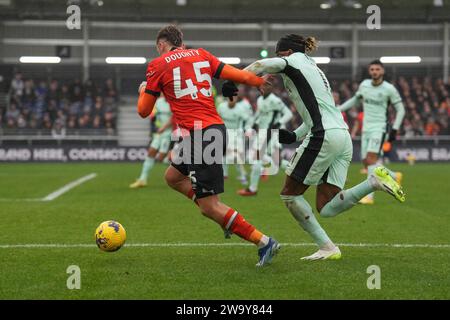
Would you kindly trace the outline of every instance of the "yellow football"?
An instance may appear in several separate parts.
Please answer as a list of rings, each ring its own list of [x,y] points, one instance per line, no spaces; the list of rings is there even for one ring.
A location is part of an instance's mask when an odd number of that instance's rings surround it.
[[[117,251],[122,247],[126,240],[126,232],[122,225],[115,221],[106,221],[101,223],[95,231],[95,235],[96,243],[100,250],[110,252]]]

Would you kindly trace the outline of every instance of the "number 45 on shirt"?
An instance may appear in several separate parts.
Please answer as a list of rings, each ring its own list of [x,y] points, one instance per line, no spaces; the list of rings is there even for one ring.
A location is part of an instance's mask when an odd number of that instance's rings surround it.
[[[190,95],[192,99],[198,99],[198,92],[207,97],[212,96],[212,89],[211,91],[212,83],[211,76],[206,73],[201,73],[201,68],[210,68],[210,63],[207,61],[200,61],[202,62],[197,62],[192,65],[193,66],[196,78],[196,83],[200,83],[206,80],[209,84],[209,88],[201,88],[199,91],[197,87],[193,82],[192,79],[185,79],[186,86],[183,90],[181,87],[182,85],[181,76],[181,72],[180,67],[173,68],[174,92],[177,99],[185,96]]]

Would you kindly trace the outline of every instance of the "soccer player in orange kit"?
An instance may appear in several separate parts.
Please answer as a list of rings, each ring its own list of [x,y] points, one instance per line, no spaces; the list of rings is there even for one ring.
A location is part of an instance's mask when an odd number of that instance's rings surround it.
[[[141,85],[139,94],[138,107],[138,114],[144,118],[150,115],[157,98],[162,91],[170,105],[173,115],[173,120],[183,131],[189,132],[180,143],[186,147],[182,152],[191,151],[189,155],[184,154],[177,161],[173,161],[165,173],[165,180],[170,187],[196,202],[203,214],[217,223],[224,229],[226,238],[233,233],[244,239],[257,245],[259,258],[257,266],[263,266],[269,263],[280,248],[279,243],[274,239],[262,233],[246,221],[239,212],[229,207],[220,201],[219,194],[224,192],[224,178],[222,164],[222,160],[226,147],[226,130],[222,120],[216,110],[212,93],[212,77],[229,80],[260,88],[266,80],[246,71],[237,69],[221,62],[213,55],[202,48],[194,49],[185,49],[183,42],[183,34],[179,28],[171,24],[161,29],[158,33],[156,41],[157,51],[161,55],[148,64],[145,87]],[[215,154],[213,163],[203,157],[207,150],[216,149],[219,145],[219,155]]]

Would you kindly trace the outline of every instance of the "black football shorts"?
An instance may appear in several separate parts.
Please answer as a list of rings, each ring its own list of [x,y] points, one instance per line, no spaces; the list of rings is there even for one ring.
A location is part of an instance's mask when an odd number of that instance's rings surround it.
[[[189,136],[184,137],[177,147],[182,149],[174,152],[175,155],[171,165],[184,175],[190,177],[193,188],[197,199],[217,194],[224,193],[224,179],[222,163],[226,149],[226,127],[222,124],[214,124],[201,130],[201,135],[196,130],[196,134],[192,129]],[[191,152],[186,156],[185,152]],[[200,135],[202,139],[197,139]]]

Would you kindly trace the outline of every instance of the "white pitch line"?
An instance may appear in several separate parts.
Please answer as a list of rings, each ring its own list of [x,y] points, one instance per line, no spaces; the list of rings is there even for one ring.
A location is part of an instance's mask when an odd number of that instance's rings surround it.
[[[63,194],[76,187],[77,186],[82,184],[96,177],[97,175],[96,173],[92,173],[90,174],[82,177],[65,185],[59,189],[42,198],[42,201],[51,201],[57,198]]]
[[[125,247],[144,248],[142,247],[166,247],[170,248],[181,247],[234,247],[253,246],[252,244],[246,243],[132,243],[128,244],[125,244]],[[349,247],[394,248],[450,248],[450,244],[401,244],[379,243],[339,243],[336,245],[343,247]],[[0,249],[14,249],[21,248],[30,249],[36,248],[40,249],[51,248],[92,248],[97,246],[94,244],[0,244]],[[287,247],[304,247],[317,246],[313,243],[281,243],[282,246]]]
[[[54,200],[63,194],[76,187],[77,186],[82,184],[96,177],[98,175],[95,173],[91,173],[67,184],[55,191],[42,198],[30,198],[16,199],[0,198],[0,202],[28,202],[41,201],[45,202],[48,201],[52,201]]]
[[[43,199],[41,198],[24,198],[20,199],[6,198],[0,198],[0,202],[32,202],[43,201]]]
[[[91,173],[86,176],[82,177],[81,178],[71,182],[62,187],[46,196],[41,200],[44,201],[50,201],[54,200],[71,189],[75,188],[77,186],[90,180],[95,178],[98,175],[95,173]]]

